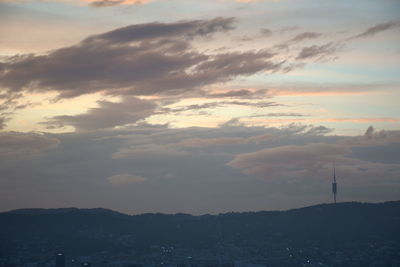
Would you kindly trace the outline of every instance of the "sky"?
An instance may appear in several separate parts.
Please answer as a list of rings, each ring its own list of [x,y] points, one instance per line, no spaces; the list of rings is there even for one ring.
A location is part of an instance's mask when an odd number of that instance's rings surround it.
[[[400,1],[393,0],[138,0],[0,0],[0,211],[22,208],[101,207],[132,214],[152,212],[202,214],[238,211],[281,210],[332,202],[331,183],[335,167],[338,185],[338,201],[380,202],[400,199]]]

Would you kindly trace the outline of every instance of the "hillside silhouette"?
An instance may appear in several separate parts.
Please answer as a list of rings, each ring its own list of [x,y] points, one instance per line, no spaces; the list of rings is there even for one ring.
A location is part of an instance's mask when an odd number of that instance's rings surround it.
[[[158,263],[159,259],[172,263],[179,263],[179,259],[207,260],[255,262],[267,266],[300,266],[304,264],[324,266],[376,266],[371,264],[375,262],[379,266],[400,266],[400,201],[374,204],[353,202],[333,204],[324,204],[286,211],[236,212],[213,215],[194,216],[187,214],[151,214],[129,215],[105,209],[79,209],[75,208],[55,209],[23,209],[0,213],[0,234],[2,266],[17,266],[12,261],[13,257],[21,257],[21,244],[30,261],[49,261],[58,250],[72,257],[90,255],[95,259],[100,252],[109,256],[110,260],[122,255],[131,255],[132,261],[127,261],[126,266],[133,262],[140,263]]]

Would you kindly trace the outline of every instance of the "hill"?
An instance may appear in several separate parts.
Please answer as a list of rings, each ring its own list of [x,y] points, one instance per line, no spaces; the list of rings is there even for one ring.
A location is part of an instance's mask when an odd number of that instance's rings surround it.
[[[155,263],[160,261],[179,262],[189,257],[193,260],[207,260],[257,262],[269,266],[280,266],[284,263],[288,266],[300,266],[297,264],[310,262],[329,265],[333,262],[356,266],[367,266],[377,261],[387,264],[400,264],[400,201],[374,204],[351,202],[352,203],[325,204],[285,211],[275,211],[232,213],[213,215],[194,216],[186,214],[145,214],[132,216],[104,209],[26,209],[0,213],[0,225],[1,255],[9,264],[13,257],[32,257],[37,261],[50,260],[55,252],[62,251],[73,257],[91,255],[94,260],[101,256],[112,262],[119,257],[132,258],[126,262]]]

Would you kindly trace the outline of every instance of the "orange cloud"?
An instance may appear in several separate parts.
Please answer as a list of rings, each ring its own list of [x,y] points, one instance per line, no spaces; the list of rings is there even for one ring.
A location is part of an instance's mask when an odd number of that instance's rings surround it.
[[[166,1],[164,0],[46,0],[44,1],[53,2],[61,2],[79,4],[84,3],[94,7],[107,7],[119,5],[136,5],[147,4],[151,2],[158,1]],[[234,1],[240,3],[253,3],[257,2],[266,1],[267,0],[219,0],[222,1]],[[28,0],[0,0],[0,3],[26,2]],[[270,0],[268,1],[277,2],[281,0],[279,0]]]
[[[153,0],[82,0],[85,2],[90,4],[91,5],[101,7],[117,5],[127,5],[142,4],[146,4],[152,1]]]
[[[376,118],[271,118],[267,116],[260,118],[241,118],[241,122],[247,125],[283,125],[291,123],[298,123],[309,124],[324,123],[328,122],[335,123],[345,122],[358,123],[399,123],[400,119],[392,118],[388,117]]]
[[[99,7],[103,7],[119,5],[136,5],[145,4],[156,1],[164,1],[162,0],[77,0],[79,1],[90,4],[90,5]],[[262,0],[233,0],[233,1],[241,3],[246,3],[257,2],[264,1]],[[3,1],[7,1],[11,2],[17,0],[0,0],[0,2]],[[274,2],[280,0],[271,0],[274,1]],[[59,1],[66,1],[64,0],[58,0]],[[53,0],[53,1],[57,1],[57,0]]]
[[[264,1],[262,0],[234,0],[237,2],[244,3],[259,2]],[[273,2],[277,2],[281,0],[279,0],[270,0]]]

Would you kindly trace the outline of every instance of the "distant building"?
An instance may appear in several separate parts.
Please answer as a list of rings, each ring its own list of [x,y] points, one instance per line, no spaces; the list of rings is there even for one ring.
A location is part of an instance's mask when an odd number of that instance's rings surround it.
[[[57,253],[56,256],[55,263],[55,267],[65,267],[66,265],[66,263],[65,254],[61,253]]]
[[[79,262],[81,267],[90,267],[91,265],[91,257],[89,256],[82,256],[78,258],[78,262]]]

